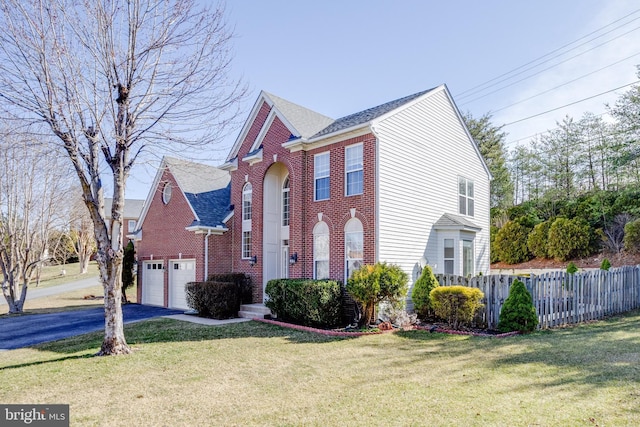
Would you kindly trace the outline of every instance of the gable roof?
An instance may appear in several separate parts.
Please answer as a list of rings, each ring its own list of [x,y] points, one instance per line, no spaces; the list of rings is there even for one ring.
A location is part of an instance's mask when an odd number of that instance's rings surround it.
[[[319,137],[367,123],[408,103],[433,90],[434,88],[426,90],[388,102],[375,107],[364,110],[338,119],[311,137],[314,138]]]
[[[125,202],[123,216],[124,219],[129,219],[134,218],[137,220],[140,216],[142,212],[145,200],[135,199],[125,199]],[[104,198],[105,214],[105,219],[110,220],[111,218],[111,214],[112,204],[113,198]]]
[[[262,93],[271,100],[274,106],[286,119],[295,129],[298,132],[292,132],[296,137],[309,138],[334,122],[334,119],[323,115],[314,111],[281,98],[267,92]]]
[[[206,164],[164,156],[144,205],[138,228],[141,229],[143,223],[164,172],[167,168],[174,178],[180,191],[187,201],[196,219],[190,224],[185,224],[185,227],[193,231],[201,231],[205,229],[215,228],[225,231],[224,219],[231,213],[230,204],[230,196],[231,178],[228,172]]]

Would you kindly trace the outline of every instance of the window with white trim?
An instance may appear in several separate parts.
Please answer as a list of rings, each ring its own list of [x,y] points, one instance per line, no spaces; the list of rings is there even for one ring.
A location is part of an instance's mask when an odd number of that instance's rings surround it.
[[[136,225],[136,221],[134,220],[128,220],[128,222],[127,226],[128,232],[134,232],[135,230]]]
[[[462,177],[458,177],[459,207],[459,214],[465,215],[473,217],[474,215],[474,183],[472,180]]]
[[[314,200],[318,201],[323,200],[328,200],[330,197],[330,153],[328,152],[314,155]]]
[[[247,182],[243,188],[242,197],[242,217],[243,221],[251,220],[252,216],[252,185]]]
[[[363,230],[362,224],[358,218],[351,218],[345,225],[344,231],[345,235],[345,279],[349,278],[353,272],[362,266],[364,253]]]
[[[454,239],[444,239],[444,272],[446,274],[454,274],[455,256],[455,252]]]
[[[346,195],[348,196],[362,194],[363,192],[363,145],[360,144],[345,147],[345,171]]]
[[[242,234],[242,257],[243,259],[247,259],[251,258],[251,239],[252,241],[251,231],[243,231]]]
[[[289,226],[290,216],[290,186],[289,177],[287,176],[284,181],[282,189],[282,226]]]
[[[165,205],[168,204],[171,198],[172,194],[172,186],[170,182],[166,182],[164,185],[162,192],[162,200]]]
[[[463,251],[462,255],[463,259],[463,276],[467,277],[468,276],[472,276],[475,274],[474,269],[474,254],[473,241],[469,240],[463,240]]]
[[[330,256],[330,246],[329,227],[323,220],[314,226],[313,233],[313,245],[314,267],[314,279],[328,279],[330,272],[329,264]]]
[[[252,186],[250,183],[246,183],[242,192],[242,258],[247,259],[251,258],[251,247],[252,237],[251,233],[252,229]]]

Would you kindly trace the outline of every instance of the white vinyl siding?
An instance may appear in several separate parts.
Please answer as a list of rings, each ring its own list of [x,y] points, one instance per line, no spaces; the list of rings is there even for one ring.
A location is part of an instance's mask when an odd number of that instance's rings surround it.
[[[411,282],[415,281],[419,270],[416,265],[430,264],[436,273],[444,273],[442,257],[442,238],[432,226],[445,213],[458,214],[458,176],[463,175],[474,182],[474,215],[472,222],[482,228],[475,236],[477,271],[487,272],[489,267],[489,177],[476,149],[465,130],[443,87],[419,101],[375,124],[376,135],[378,139],[377,166],[378,171],[377,192],[378,205],[377,260],[397,263],[409,276]]]
[[[322,200],[326,200],[330,198],[330,152],[325,152],[314,156],[314,200],[318,201]]]

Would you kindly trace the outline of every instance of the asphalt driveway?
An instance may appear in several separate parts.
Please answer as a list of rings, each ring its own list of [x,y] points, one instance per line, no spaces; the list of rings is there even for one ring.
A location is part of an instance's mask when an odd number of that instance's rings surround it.
[[[44,342],[53,341],[73,336],[104,329],[104,307],[98,307],[89,309],[47,314],[37,314],[7,317],[0,318],[0,350],[7,350],[27,347]],[[123,308],[123,318],[126,323],[168,315],[181,314],[184,310],[177,310],[133,304],[125,304]]]

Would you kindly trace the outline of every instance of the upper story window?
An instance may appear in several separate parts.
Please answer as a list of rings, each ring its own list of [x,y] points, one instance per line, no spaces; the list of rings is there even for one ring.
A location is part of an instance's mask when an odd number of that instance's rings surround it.
[[[288,175],[284,181],[282,189],[282,226],[289,226],[290,218],[290,183]]]
[[[462,177],[458,177],[459,206],[459,213],[463,215],[474,216],[474,184],[472,180]]]
[[[362,194],[363,192],[363,144],[356,144],[358,145],[349,146],[345,148],[346,195],[348,196]]]
[[[250,183],[246,183],[243,188],[242,197],[242,217],[243,221],[250,221],[252,217],[252,187]]]
[[[330,197],[330,161],[329,152],[314,155],[314,196],[315,194],[314,200],[318,201],[321,200],[328,200]]]
[[[127,228],[128,232],[134,232],[135,230],[136,225],[136,221],[134,220],[128,220]]]

